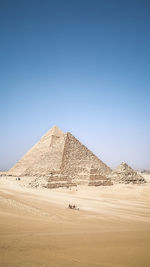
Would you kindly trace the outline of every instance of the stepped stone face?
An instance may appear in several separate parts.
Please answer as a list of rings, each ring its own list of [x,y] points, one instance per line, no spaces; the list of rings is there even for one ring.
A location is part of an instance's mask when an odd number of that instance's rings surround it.
[[[10,169],[9,173],[16,176],[28,176],[35,177],[34,183],[38,186],[38,180],[40,185],[48,188],[65,187],[80,185],[80,184],[93,186],[92,185],[98,186],[99,185],[110,185],[112,184],[110,180],[111,179],[106,177],[111,173],[111,169],[75,138],[72,134],[68,133],[64,133],[58,128],[55,126],[43,136],[37,144],[33,146],[15,166]]]
[[[94,186],[107,185],[111,185],[113,184],[111,180],[109,179],[105,179],[105,176],[102,174],[101,169],[95,168],[92,165],[90,172],[90,177],[89,186]]]
[[[61,168],[61,173],[70,177],[72,177],[77,184],[89,184],[90,177],[90,173],[91,169],[93,166],[97,169],[99,169],[100,173],[104,176],[104,180],[107,180],[106,177],[110,172],[110,168],[105,164],[89,150],[83,145],[73,136],[69,133],[67,133],[66,136],[66,141],[65,143],[63,156]]]
[[[113,172],[109,175],[109,179],[110,177],[114,183],[123,183],[128,184],[130,183],[135,184],[139,184],[146,183],[146,180],[139,174],[129,166],[125,163],[120,164],[115,170],[111,171]]]

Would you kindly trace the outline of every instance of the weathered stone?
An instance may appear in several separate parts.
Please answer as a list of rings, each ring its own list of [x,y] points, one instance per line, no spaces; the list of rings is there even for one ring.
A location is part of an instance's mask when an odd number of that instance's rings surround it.
[[[96,186],[103,184],[110,185],[110,179],[107,178],[111,171],[111,169],[75,138],[72,134],[68,133],[64,133],[55,126],[51,130],[46,133],[36,145],[32,147],[16,165],[10,169],[9,173],[16,176],[28,176],[35,177],[30,185],[42,186],[50,188],[65,187],[83,184],[86,185],[94,185],[94,181],[96,181]]]
[[[89,182],[89,186],[110,186],[114,183],[111,182],[111,180],[105,180],[101,181],[91,181]]]
[[[108,177],[111,178],[114,183],[121,183],[130,184],[128,183],[137,184],[146,183],[146,180],[139,174],[125,163],[123,163],[119,165],[116,169],[112,171]]]

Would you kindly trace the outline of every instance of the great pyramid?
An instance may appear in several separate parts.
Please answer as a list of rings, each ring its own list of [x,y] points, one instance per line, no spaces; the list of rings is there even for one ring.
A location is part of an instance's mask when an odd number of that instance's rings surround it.
[[[123,183],[128,184],[130,183],[135,184],[139,184],[146,183],[145,179],[139,174],[134,170],[127,164],[123,162],[124,163],[122,163],[114,170],[112,172],[108,177],[112,179],[113,183]]]
[[[57,127],[55,126],[50,130],[41,138],[39,142],[32,147],[10,170],[9,173],[14,176],[28,177],[35,177],[33,184],[39,185],[39,184],[48,188],[65,187],[80,185],[80,184],[93,186],[106,185],[112,185],[111,180],[107,176],[111,173],[111,169],[105,164],[87,148],[82,144],[70,133],[64,133]]]

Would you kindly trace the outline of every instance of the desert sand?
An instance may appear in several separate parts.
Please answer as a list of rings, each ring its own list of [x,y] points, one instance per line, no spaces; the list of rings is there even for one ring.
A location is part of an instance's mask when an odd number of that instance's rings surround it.
[[[118,184],[106,187],[94,187],[80,186],[69,189],[56,189],[28,188],[24,187],[24,181],[17,181],[12,177],[0,177],[0,266],[11,266],[15,267],[22,266],[80,266],[121,267],[146,267],[150,266],[150,175],[145,175],[148,183],[143,185],[130,185]],[[79,211],[68,209],[68,204],[74,204],[79,207]]]

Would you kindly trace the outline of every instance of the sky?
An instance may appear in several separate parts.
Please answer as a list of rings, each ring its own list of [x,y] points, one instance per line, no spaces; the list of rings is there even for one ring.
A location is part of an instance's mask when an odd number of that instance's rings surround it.
[[[144,0],[74,0],[0,0],[0,170],[6,170],[13,166],[28,149],[34,145],[53,125],[57,125],[65,132],[70,132],[91,150],[110,167],[114,168],[122,162],[126,162],[135,169],[150,169],[150,0]]]

